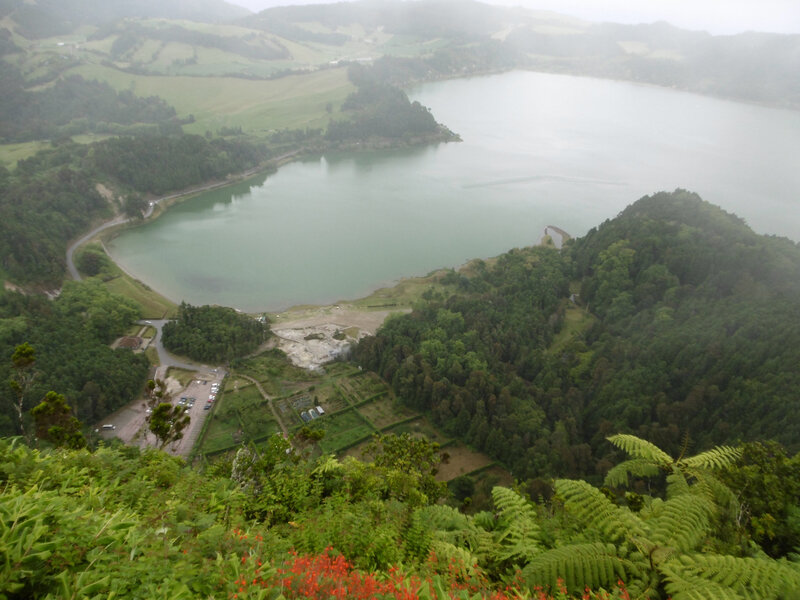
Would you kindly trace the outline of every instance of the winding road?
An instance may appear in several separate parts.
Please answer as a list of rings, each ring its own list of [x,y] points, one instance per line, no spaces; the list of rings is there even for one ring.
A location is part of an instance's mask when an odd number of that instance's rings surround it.
[[[159,361],[161,367],[173,367],[193,371],[210,370],[213,368],[206,365],[199,365],[192,363],[184,362],[175,357],[164,348],[162,342],[162,327],[170,320],[166,319],[160,319],[158,320],[143,320],[137,321],[137,324],[151,326],[156,329],[156,334],[150,344],[151,347],[155,347],[158,355]],[[221,369],[216,370],[224,375],[225,371]]]
[[[235,179],[211,182],[197,187],[187,189],[149,201],[148,207],[142,218],[147,220],[153,213],[157,205],[162,202],[184,196],[198,193],[229,185],[252,176],[270,166],[277,166],[300,153],[300,150],[295,150],[269,160],[263,164],[238,174]],[[122,214],[112,219],[101,224],[68,246],[66,254],[67,268],[72,279],[79,281],[83,279],[74,264],[74,253],[76,249],[104,230],[135,220]]]

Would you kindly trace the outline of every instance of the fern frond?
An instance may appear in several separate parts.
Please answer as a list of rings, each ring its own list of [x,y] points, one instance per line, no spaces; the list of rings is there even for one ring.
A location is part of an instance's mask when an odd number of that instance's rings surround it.
[[[332,455],[327,455],[320,458],[317,465],[312,472],[312,474],[317,476],[329,473],[341,471],[342,467],[341,463]]]
[[[537,516],[533,507],[530,502],[514,491],[508,488],[496,486],[492,490],[492,496],[494,504],[501,514],[503,518],[516,519],[523,519],[535,523]]]
[[[672,465],[670,474],[666,477],[667,485],[667,498],[673,498],[691,492],[691,487],[688,482],[684,473],[676,465]]]
[[[605,477],[604,484],[611,487],[627,486],[629,475],[640,477],[649,477],[657,475],[660,471],[658,467],[648,460],[640,458],[635,458],[623,462],[610,469]]]
[[[747,600],[742,596],[728,587],[683,571],[679,568],[674,569],[672,565],[662,565],[659,569],[665,580],[665,588],[673,600]]]
[[[679,461],[679,466],[691,469],[723,469],[735,463],[741,456],[741,448],[726,446],[718,446],[710,450]]]
[[[650,461],[661,468],[666,468],[674,462],[673,458],[653,444],[647,441],[632,435],[626,434],[618,434],[605,438],[610,442],[634,458],[639,458]]]
[[[705,497],[693,494],[682,494],[654,506],[653,512],[647,522],[647,526],[650,531],[650,541],[659,546],[665,546],[683,552],[695,549],[708,534],[710,525],[710,520],[714,510],[712,502]]]
[[[556,480],[555,485],[556,492],[564,501],[565,507],[589,528],[595,528],[605,540],[620,541],[633,536],[645,536],[645,528],[642,520],[627,508],[614,505],[600,490],[583,481],[575,480]]]
[[[523,570],[522,574],[529,586],[555,587],[559,578],[564,580],[570,589],[583,589],[586,585],[592,588],[613,585],[620,578],[627,582],[630,569],[625,568],[629,563],[617,555],[615,545],[602,543],[591,543],[566,546],[546,551],[535,557]]]
[[[425,522],[431,530],[438,530],[447,531],[468,529],[474,527],[470,518],[451,506],[443,505],[431,505],[419,509],[415,511],[415,515]]]
[[[684,578],[707,581],[733,591],[742,598],[764,600],[784,598],[787,592],[800,589],[800,566],[784,561],[716,555],[696,554],[698,555],[685,555],[664,565],[666,569]]]
[[[493,501],[500,512],[504,527],[500,530],[496,540],[500,547],[496,551],[496,558],[501,561],[509,560],[524,563],[540,552],[541,547],[539,541],[540,529],[537,523],[537,515],[532,505],[521,496],[510,489],[496,486],[492,491]]]
[[[720,507],[735,511],[738,506],[738,499],[732,490],[724,483],[713,474],[708,472],[701,472],[696,475],[697,481],[693,488],[707,498],[714,501]]]
[[[432,539],[449,543],[461,547],[467,547],[472,553],[485,544],[484,537],[492,537],[488,534],[482,532],[476,527],[471,518],[461,513],[455,508],[444,505],[432,505],[418,509],[412,517],[412,526],[424,527],[430,532]]]
[[[431,546],[431,550],[435,555],[437,560],[440,565],[445,565],[449,568],[457,571],[460,576],[471,576],[476,574],[474,567],[478,562],[478,558],[468,550],[440,540],[435,540]]]

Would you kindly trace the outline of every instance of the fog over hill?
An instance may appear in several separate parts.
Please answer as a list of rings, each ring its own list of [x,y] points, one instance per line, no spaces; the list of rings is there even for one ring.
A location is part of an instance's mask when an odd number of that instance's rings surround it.
[[[211,22],[229,20],[248,14],[247,9],[219,0],[116,0],[112,2],[101,0],[4,0],[0,5],[0,18],[10,17],[17,23],[17,32],[28,38],[38,38],[64,34],[82,25],[102,25],[122,18],[133,17],[182,19]]]
[[[592,21],[634,24],[666,21],[679,27],[697,30],[704,30],[716,35],[756,31],[782,33],[800,33],[800,4],[791,0],[762,0],[756,3],[748,0],[732,0],[722,3],[716,0],[649,0],[634,2],[627,0],[606,0],[599,2],[592,0],[487,0],[491,4],[526,8],[532,10],[548,10]],[[230,0],[234,4],[245,7],[255,12],[278,6],[329,3],[325,1],[289,0]]]

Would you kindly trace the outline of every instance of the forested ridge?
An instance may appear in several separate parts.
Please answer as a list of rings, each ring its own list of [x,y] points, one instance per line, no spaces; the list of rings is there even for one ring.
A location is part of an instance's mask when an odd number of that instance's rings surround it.
[[[449,286],[444,294],[431,294],[409,315],[388,320],[375,337],[361,341],[354,359],[383,376],[405,403],[428,412],[439,426],[501,460],[521,479],[561,475],[602,476],[615,458],[603,438],[614,431],[633,432],[677,453],[684,434],[698,447],[741,440],[776,439],[796,450],[800,433],[798,406],[800,343],[800,249],[789,240],[756,235],[739,219],[685,191],[647,196],[560,252],[549,248],[515,249],[492,262],[475,262],[466,273],[450,273],[444,280]],[[580,295],[570,300],[569,282]]]

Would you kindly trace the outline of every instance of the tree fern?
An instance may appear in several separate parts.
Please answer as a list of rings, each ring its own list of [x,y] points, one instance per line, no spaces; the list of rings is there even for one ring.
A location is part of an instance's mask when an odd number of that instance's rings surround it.
[[[672,600],[747,600],[742,596],[730,588],[708,580],[674,569],[669,565],[665,565],[660,569],[666,581],[665,587]]]
[[[675,461],[666,453],[653,444],[647,441],[632,435],[624,434],[618,434],[607,438],[610,442],[633,457],[647,460],[664,469]]]
[[[731,465],[741,457],[741,449],[728,446],[718,446],[710,450],[679,461],[685,468],[692,469],[703,469],[718,470],[723,469]]]
[[[475,568],[478,562],[478,558],[468,550],[440,540],[434,540],[431,545],[431,551],[435,556],[440,568],[446,565],[449,571],[456,571],[457,575],[464,578],[471,577],[477,575],[477,571]]]
[[[526,562],[541,550],[539,539],[540,529],[536,521],[537,517],[536,512],[529,502],[511,489],[496,486],[492,491],[494,503],[499,511],[503,524],[496,539],[499,547],[496,551],[495,558],[500,561],[510,560],[516,562]]]
[[[628,485],[629,474],[638,477],[648,477],[657,475],[660,469],[649,460],[640,458],[635,458],[623,462],[610,469],[606,475],[604,483],[609,486],[615,487],[619,486]]]
[[[556,480],[555,485],[556,492],[563,499],[566,509],[576,516],[587,528],[597,530],[604,539],[609,539],[613,541],[621,541],[633,536],[645,536],[645,529],[641,520],[627,508],[614,505],[602,492],[584,481],[570,480]]]
[[[696,548],[707,535],[709,531],[710,521],[715,507],[709,500],[701,496],[690,494],[684,494],[663,502],[655,502],[651,505],[649,517],[646,522],[649,533],[649,539],[657,545],[673,548],[681,552],[691,551]]]
[[[416,510],[411,521],[425,526],[431,533],[433,539],[444,541],[460,547],[465,547],[471,551],[477,551],[481,546],[481,534],[486,534],[477,528],[470,517],[461,513],[455,508],[444,505],[432,505]]]
[[[319,459],[315,468],[313,469],[312,474],[318,476],[333,473],[339,473],[342,469],[342,464],[332,455],[325,455]]]
[[[800,566],[783,561],[715,555],[699,554],[695,555],[684,555],[659,567],[667,581],[667,590],[672,593],[674,600],[695,597],[687,594],[685,585],[688,581],[694,587],[718,586],[722,589],[733,591],[739,598],[765,600],[792,597],[797,597],[800,586]]]
[[[546,551],[533,558],[523,570],[523,576],[530,587],[545,586],[555,587],[557,580],[562,578],[572,590],[581,589],[585,586],[593,587],[610,586],[616,583],[618,579],[628,580],[632,564],[618,556],[616,547],[612,544],[596,543],[571,545]]]

